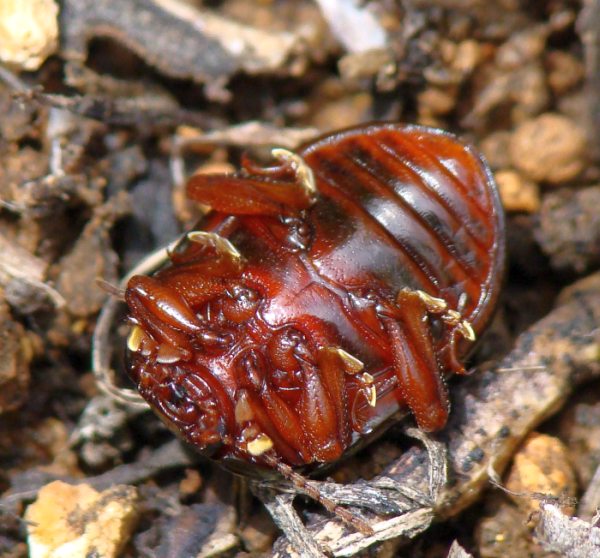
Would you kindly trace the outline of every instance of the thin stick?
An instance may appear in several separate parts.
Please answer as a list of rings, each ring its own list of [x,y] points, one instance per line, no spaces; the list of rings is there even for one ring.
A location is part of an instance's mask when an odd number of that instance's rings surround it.
[[[284,477],[293,483],[294,486],[311,498],[321,504],[331,513],[339,517],[342,521],[361,533],[366,536],[374,536],[374,529],[363,519],[346,509],[338,505],[335,501],[324,495],[303,476],[293,471],[291,467],[283,463],[279,459],[268,453],[266,453],[261,456],[267,464],[274,468]]]

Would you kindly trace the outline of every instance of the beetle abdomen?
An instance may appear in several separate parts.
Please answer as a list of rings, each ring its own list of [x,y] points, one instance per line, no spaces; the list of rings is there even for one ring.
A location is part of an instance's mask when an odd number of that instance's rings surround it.
[[[348,262],[347,252],[356,257],[348,267],[348,281],[356,280],[358,270],[354,263],[366,259],[365,252],[374,260],[364,267],[366,272],[380,277],[383,270],[392,266],[401,272],[385,274],[382,279],[397,289],[407,286],[422,289],[455,304],[463,293],[468,297],[463,304],[463,316],[477,325],[483,305],[488,306],[487,298],[499,290],[490,288],[502,273],[504,255],[502,241],[503,215],[498,196],[487,167],[475,153],[444,132],[413,126],[400,127],[393,124],[372,126],[357,130],[350,130],[311,144],[301,153],[315,174],[319,192],[335,200],[344,209],[343,218],[355,224],[354,232],[360,239],[347,238],[343,243],[338,237],[335,247],[338,260]],[[327,236],[328,231],[321,230],[317,237]],[[331,222],[333,229],[340,224]]]

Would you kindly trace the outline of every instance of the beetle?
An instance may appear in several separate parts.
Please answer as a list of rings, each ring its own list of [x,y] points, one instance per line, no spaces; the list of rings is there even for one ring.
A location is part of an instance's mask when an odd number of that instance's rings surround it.
[[[328,134],[291,151],[272,149],[273,163],[264,167],[244,155],[239,173],[228,175],[194,175],[187,184],[188,197],[212,209],[169,253],[169,261],[152,276],[136,275],[129,280],[125,293],[131,327],[127,342],[128,371],[140,393],[169,426],[197,449],[235,471],[278,470],[289,476],[294,467],[308,468],[335,462],[385,427],[408,408],[421,429],[431,432],[445,427],[449,410],[446,376],[465,373],[464,363],[477,337],[489,322],[499,294],[504,263],[504,221],[500,199],[489,168],[477,152],[453,135],[437,129],[394,123],[373,123]]]

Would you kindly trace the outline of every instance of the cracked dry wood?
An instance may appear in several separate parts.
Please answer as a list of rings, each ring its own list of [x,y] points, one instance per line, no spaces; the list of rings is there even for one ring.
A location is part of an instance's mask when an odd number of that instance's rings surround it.
[[[594,558],[600,555],[600,530],[594,522],[590,523],[577,518],[570,517],[562,513],[559,507],[551,503],[541,503],[540,521],[536,528],[535,533],[537,539],[545,550],[567,558]]]
[[[350,532],[335,518],[313,519],[306,528],[319,544],[327,546],[334,556],[351,556],[376,542],[398,537],[412,538],[427,529],[430,523],[454,516],[478,499],[482,491],[488,487],[490,477],[502,473],[520,442],[528,433],[560,408],[576,386],[589,379],[600,376],[600,272],[568,289],[568,296],[561,297],[562,304],[520,336],[512,352],[496,367],[483,369],[452,386],[453,408],[448,427],[435,438],[447,445],[450,482],[432,507],[424,505],[402,515],[370,520],[376,532],[372,537]],[[426,449],[416,446],[389,465],[383,475],[427,495],[430,490],[429,469]],[[281,537],[276,544],[272,555],[280,558],[298,555],[285,538]],[[368,484],[377,484],[376,478]]]
[[[226,18],[210,10],[202,10],[176,0],[130,0],[126,2],[115,2],[111,0],[63,0],[61,12],[62,51],[67,60],[84,61],[87,55],[89,41],[95,38],[110,38],[126,46],[149,64],[168,76],[181,79],[189,79],[208,85],[207,95],[219,98],[223,93],[222,89],[230,78],[237,72],[256,74],[293,69],[295,59],[301,60],[305,44],[298,33],[257,29]]]

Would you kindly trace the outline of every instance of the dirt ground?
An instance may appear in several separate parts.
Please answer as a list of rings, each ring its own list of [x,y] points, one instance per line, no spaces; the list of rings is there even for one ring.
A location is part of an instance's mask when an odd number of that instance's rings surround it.
[[[600,229],[600,1],[540,0],[185,0],[0,0],[0,557],[97,557],[320,556],[503,557],[600,556]],[[372,538],[353,532],[308,499],[254,488],[186,450],[147,409],[102,391],[92,370],[92,341],[100,310],[110,297],[99,278],[113,286],[147,254],[167,245],[192,226],[204,210],[185,199],[185,180],[193,173],[235,170],[243,150],[258,151],[265,146],[293,147],[320,134],[373,120],[390,120],[439,127],[457,134],[483,152],[494,174],[506,213],[508,267],[498,314],[469,363],[475,374],[451,380],[452,416],[445,431],[424,439],[407,420],[331,472],[321,489],[382,523]],[[116,386],[128,387],[119,357],[125,326],[117,315],[110,335]]]

